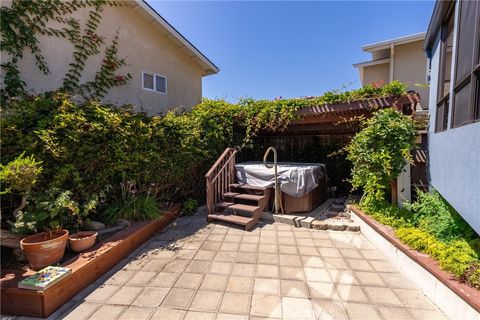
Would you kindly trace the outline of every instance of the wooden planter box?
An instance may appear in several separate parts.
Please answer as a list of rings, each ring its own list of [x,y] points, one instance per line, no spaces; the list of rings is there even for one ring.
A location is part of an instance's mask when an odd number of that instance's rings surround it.
[[[65,262],[61,265],[72,269],[72,273],[62,280],[43,291],[33,291],[18,288],[18,282],[34,273],[34,271],[23,272],[16,270],[2,270],[0,283],[1,287],[1,314],[6,315],[40,317],[47,317],[78,293],[116,265],[138,247],[147,241],[158,231],[166,227],[178,217],[180,210],[180,204],[175,204],[160,220],[138,222],[99,243],[92,248]]]

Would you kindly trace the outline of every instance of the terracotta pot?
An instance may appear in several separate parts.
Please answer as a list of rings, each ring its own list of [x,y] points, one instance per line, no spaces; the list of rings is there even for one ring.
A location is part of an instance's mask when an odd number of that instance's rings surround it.
[[[21,240],[20,245],[21,248],[25,254],[30,265],[33,270],[39,270],[45,267],[53,264],[59,261],[63,258],[66,244],[68,237],[68,230],[61,230],[53,234],[53,239],[48,240],[48,233],[46,232],[38,233],[27,237]]]
[[[75,252],[79,253],[84,251],[92,247],[95,243],[98,233],[94,231],[80,231],[69,236],[69,241],[70,249]]]

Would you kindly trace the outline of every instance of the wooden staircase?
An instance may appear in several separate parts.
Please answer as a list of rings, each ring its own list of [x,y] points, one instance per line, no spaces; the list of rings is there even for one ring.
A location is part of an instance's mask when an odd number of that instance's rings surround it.
[[[264,209],[268,206],[270,194],[270,188],[262,188],[254,186],[234,184],[229,185],[230,192],[224,193],[224,201],[217,202],[215,205],[215,211],[207,216],[208,221],[217,220],[229,222],[244,226],[245,230],[249,230],[255,226],[259,220]]]
[[[227,148],[217,160],[206,175],[207,221],[217,220],[229,222],[244,226],[245,230],[248,230],[255,226],[265,208],[268,206],[270,194],[270,188],[263,188],[254,186],[235,184],[235,164],[237,149],[233,148]]]

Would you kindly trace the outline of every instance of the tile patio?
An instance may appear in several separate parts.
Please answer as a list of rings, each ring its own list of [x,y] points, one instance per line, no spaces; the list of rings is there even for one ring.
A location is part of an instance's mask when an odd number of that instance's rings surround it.
[[[343,232],[303,229],[277,222],[262,224],[248,232],[222,224],[207,224],[204,216],[182,217],[166,231],[158,234],[52,315],[49,319],[160,319],[164,320],[213,319],[287,319],[291,320],[310,319],[426,319],[437,320],[448,319],[415,285],[406,279],[359,232]],[[4,319],[20,319],[12,316]]]

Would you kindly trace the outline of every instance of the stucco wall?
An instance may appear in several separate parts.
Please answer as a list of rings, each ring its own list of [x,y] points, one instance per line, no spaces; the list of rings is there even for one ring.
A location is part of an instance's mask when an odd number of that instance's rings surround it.
[[[384,63],[386,64],[381,64],[370,66],[365,66],[363,72],[363,84],[365,85],[380,81],[387,83],[389,82],[389,63]]]
[[[190,108],[201,101],[203,69],[173,44],[159,28],[152,21],[152,17],[145,18],[140,10],[127,6],[105,8],[102,14],[102,20],[97,30],[99,35],[105,37],[106,46],[110,43],[118,29],[119,35],[119,57],[126,57],[128,65],[122,69],[121,73],[129,72],[133,77],[127,86],[113,88],[103,100],[107,102],[134,104],[138,110],[145,110],[151,114],[162,112],[173,107],[180,106]],[[72,60],[73,45],[69,41],[52,37],[40,38],[40,45],[51,72],[49,76],[45,76],[35,67],[33,57],[27,53],[20,66],[22,75],[30,89],[37,93],[58,88],[62,83],[62,79],[68,69],[68,65]],[[168,85],[167,95],[142,89],[142,70],[153,72],[167,77]],[[99,67],[103,56],[103,53],[89,59],[83,76],[83,81],[91,80]],[[75,13],[76,18],[84,22],[88,10],[83,10]]]
[[[429,111],[430,115],[429,136],[429,165],[430,183],[462,216],[476,231],[480,234],[480,123],[472,124],[453,129],[451,128],[443,132],[435,133],[436,97],[437,93],[439,61],[439,42],[437,37],[434,53],[432,59],[432,64],[430,90],[430,100]]]
[[[423,40],[395,46],[394,49],[394,64],[393,79],[403,82],[408,84],[408,89],[413,90],[419,93],[421,98],[421,104],[425,107],[429,105],[429,89],[426,85],[426,75],[427,59],[423,50]],[[420,84],[424,86],[415,85],[417,84]]]

